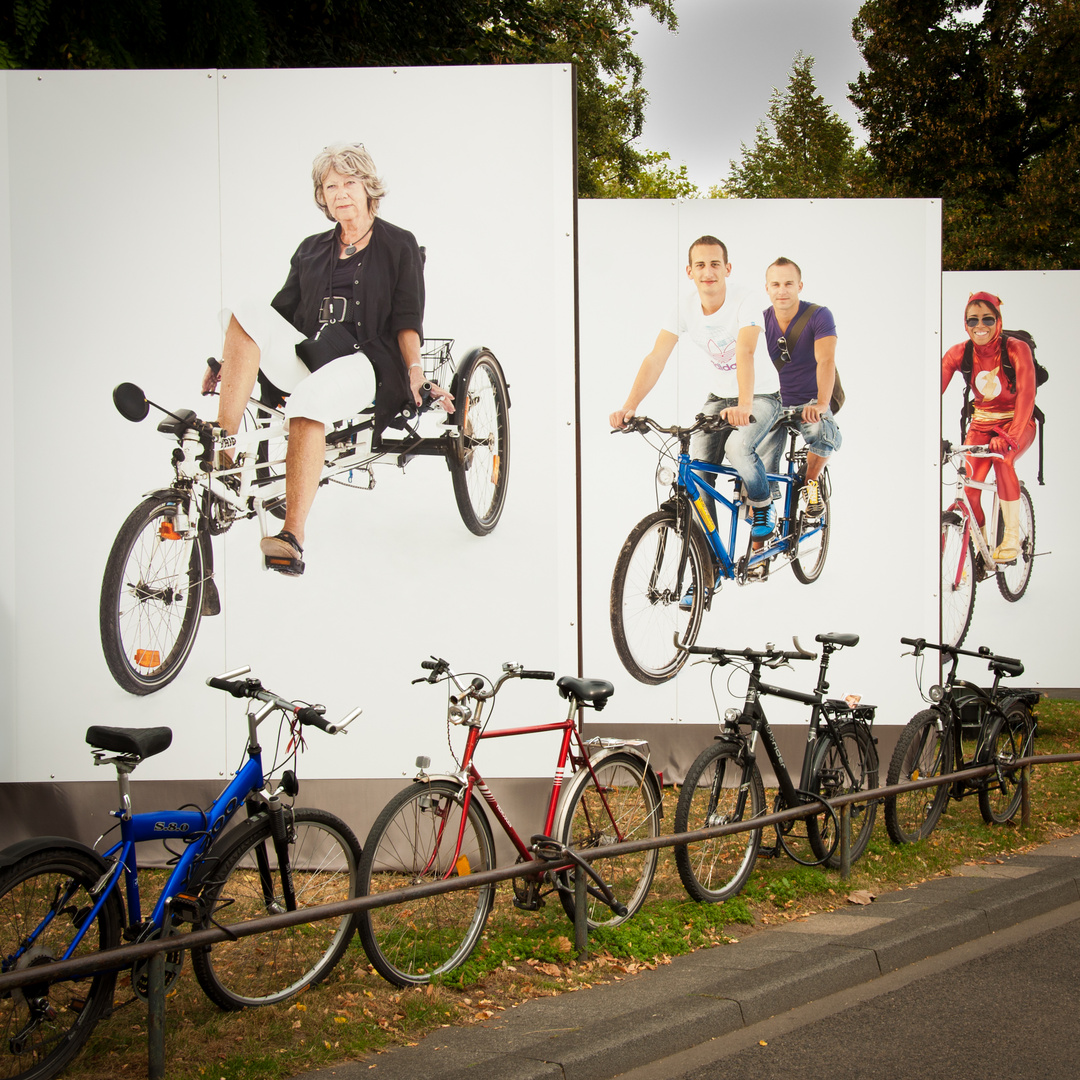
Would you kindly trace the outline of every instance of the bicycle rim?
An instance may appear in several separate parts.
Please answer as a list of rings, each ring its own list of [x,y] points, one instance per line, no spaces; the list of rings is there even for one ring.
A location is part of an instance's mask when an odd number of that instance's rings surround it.
[[[1025,486],[1021,483],[1019,514],[1019,529],[1020,553],[1014,564],[1000,568],[996,574],[999,590],[1004,598],[1010,602],[1017,602],[1024,594],[1029,584],[1035,552],[1035,527],[1033,507],[1030,495]],[[1002,541],[1004,534],[1004,523],[999,518],[998,529],[998,544]]]

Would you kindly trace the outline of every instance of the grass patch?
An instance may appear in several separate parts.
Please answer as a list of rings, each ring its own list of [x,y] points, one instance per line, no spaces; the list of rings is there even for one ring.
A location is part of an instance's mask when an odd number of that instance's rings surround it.
[[[166,1049],[170,1080],[270,1080],[375,1054],[390,1045],[411,1044],[438,1027],[481,1022],[528,999],[614,982],[698,948],[718,947],[765,926],[844,905],[850,892],[863,889],[879,894],[946,873],[957,864],[993,861],[1078,830],[1080,810],[1080,764],[1068,763],[1034,768],[1030,827],[984,825],[974,796],[950,804],[933,836],[920,844],[897,847],[888,841],[880,811],[868,849],[846,882],[834,871],[801,866],[784,857],[760,859],[742,894],[719,905],[699,905],[686,898],[669,848],[661,852],[651,897],[638,916],[623,927],[591,934],[589,961],[574,961],[573,929],[554,895],[535,913],[514,910],[509,884],[501,885],[485,934],[469,962],[438,985],[400,992],[372,973],[357,939],[327,982],[279,1006],[224,1015],[204,998],[191,972],[186,970],[167,1006]],[[89,1080],[145,1075],[147,1048],[146,1009],[139,1002],[118,1011],[98,1026],[92,1041],[64,1076]],[[1080,702],[1043,702],[1039,707],[1038,753],[1080,752]],[[665,790],[665,824],[670,830],[677,793]],[[131,996],[123,975],[118,983],[118,1000]],[[883,779],[889,762],[880,763]]]

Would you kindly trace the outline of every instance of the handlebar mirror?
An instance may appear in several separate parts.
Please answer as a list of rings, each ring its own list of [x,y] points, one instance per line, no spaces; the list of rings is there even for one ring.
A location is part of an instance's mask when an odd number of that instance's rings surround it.
[[[149,412],[149,404],[141,388],[131,382],[124,382],[115,387],[112,393],[112,397],[114,405],[120,414],[126,419],[132,422],[140,422],[145,419]]]

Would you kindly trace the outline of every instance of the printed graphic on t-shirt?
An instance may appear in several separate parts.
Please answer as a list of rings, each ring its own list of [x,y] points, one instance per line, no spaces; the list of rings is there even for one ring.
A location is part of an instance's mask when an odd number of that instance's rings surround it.
[[[998,375],[1000,368],[996,368],[979,371],[975,378],[975,387],[982,400],[989,401],[996,399],[1001,392],[1002,387]]]
[[[724,372],[735,370],[736,366],[736,341],[730,341],[724,345],[718,344],[713,338],[709,338],[707,345],[708,353],[712,364],[719,370]]]

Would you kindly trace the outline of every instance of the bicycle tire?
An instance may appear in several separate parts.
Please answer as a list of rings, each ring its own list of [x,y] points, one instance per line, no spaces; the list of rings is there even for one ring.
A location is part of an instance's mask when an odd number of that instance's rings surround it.
[[[289,869],[296,903],[288,906],[283,895],[282,872],[273,839],[272,821],[268,813],[261,813],[240,825],[220,853],[212,849],[207,858],[215,863],[203,883],[202,896],[210,920],[240,922],[273,914],[351,899],[358,895],[360,845],[347,823],[321,809],[299,808],[285,811],[289,848]],[[325,979],[346,950],[356,928],[356,915],[345,915],[192,950],[192,965],[202,990],[219,1008],[229,1011],[279,1002]],[[258,861],[264,853],[270,876],[269,884],[263,884]]]
[[[713,561],[703,537],[692,528],[682,581],[678,581],[683,538],[677,513],[661,509],[646,517],[634,527],[621,549],[614,572],[610,596],[610,625],[617,653],[626,670],[638,681],[652,686],[669,680],[684,666],[689,653],[675,647],[676,637],[685,648],[696,642],[705,606],[705,589],[711,587]],[[691,597],[688,609],[680,608],[684,595]]]
[[[397,794],[378,815],[365,844],[360,869],[361,895],[371,895],[494,869],[495,851],[490,828],[476,801],[471,799],[460,851],[456,849],[465,789],[451,780],[416,783]],[[403,987],[425,984],[465,963],[479,940],[494,901],[495,885],[489,884],[359,912],[360,941],[374,969],[390,982]]]
[[[507,384],[499,361],[488,349],[479,349],[465,360],[454,381],[455,419],[460,431],[456,447],[446,458],[452,475],[456,503],[463,522],[472,533],[479,536],[488,535],[496,526],[503,511],[508,487],[510,460],[509,399]]]
[[[963,522],[956,513],[948,512],[941,516],[941,560],[940,567],[941,587],[940,608],[942,643],[959,647],[963,642],[969,629],[975,603],[976,584],[974,547],[969,537],[965,544]]]
[[[99,607],[99,632],[105,660],[116,683],[128,693],[143,696],[161,689],[176,678],[191,652],[201,619],[204,587],[204,558],[199,537],[177,536],[173,523],[178,510],[183,508],[185,496],[177,494],[150,496],[134,509],[122,525],[110,550],[102,582]]]
[[[44,969],[65,952],[74,932],[73,919],[89,910],[93,902],[90,891],[102,875],[104,863],[76,848],[54,848],[25,856],[0,873],[0,954],[3,974],[39,964]],[[50,983],[46,981],[4,992],[0,997],[0,1076],[5,1080],[46,1080],[66,1068],[90,1036],[96,1024],[112,1006],[117,970],[110,970],[73,980]],[[123,906],[116,890],[112,890],[71,959],[119,946],[124,921]],[[56,911],[28,951],[23,944],[43,918]],[[37,1012],[37,1025],[29,1027]]]
[[[953,752],[953,732],[948,720],[936,708],[919,712],[910,720],[901,733],[890,762],[886,784],[892,785],[933,776],[940,776],[950,771]],[[944,811],[950,796],[949,785],[941,784],[884,799],[884,816],[889,837],[896,844],[909,843],[924,839],[930,835]]]
[[[798,544],[795,555],[792,559],[791,568],[798,581],[804,584],[811,584],[817,581],[823,570],[828,552],[831,520],[831,509],[829,497],[830,483],[827,468],[824,468],[819,478],[819,494],[825,510],[819,518],[809,518],[801,510],[797,520],[798,534]],[[802,537],[805,531],[819,527],[820,529],[812,534],[809,545],[804,552]]]
[[[749,802],[740,813],[737,805],[743,778],[743,769],[738,748],[728,741],[717,741],[703,750],[690,766],[681,789],[674,819],[674,833],[682,833],[757,817],[765,813],[765,791],[759,768],[754,764],[746,790]],[[761,828],[674,847],[674,854],[679,876],[688,895],[697,902],[718,903],[739,894],[752,873],[760,846],[762,832]]]
[[[1022,598],[1029,585],[1035,550],[1035,524],[1032,500],[1025,485],[1021,483],[1020,490],[1019,525],[1020,553],[1015,563],[1011,566],[1005,566],[998,570],[996,575],[999,591],[1008,602],[1015,602]],[[999,514],[997,539],[998,545],[1002,542],[1004,535],[1004,523]]]
[[[595,850],[618,842],[656,837],[660,834],[661,799],[647,771],[649,767],[635,754],[615,752],[594,763],[599,790],[587,768],[577,773],[567,790],[559,817],[558,838],[568,849]],[[626,907],[626,913],[621,915],[612,910],[599,895],[589,891],[587,922],[590,929],[617,926],[632,917],[645,903],[658,860],[658,849],[653,849],[595,861],[594,868],[610,889],[615,899]],[[559,873],[559,898],[569,919],[574,920],[576,911],[575,890],[576,870],[566,870]]]
[[[1021,770],[1011,766],[1016,759],[1031,755],[1033,748],[1035,723],[1029,709],[1023,704],[1015,703],[993,721],[980,758],[980,763],[989,764],[996,763],[998,767],[997,775],[990,775],[978,790],[980,813],[987,824],[1003,824],[1012,820],[1021,804]]]
[[[809,790],[827,800],[843,795],[872,790],[878,786],[879,763],[874,739],[866,724],[850,721],[837,725],[836,735],[842,742],[851,774],[845,769],[842,756],[832,733],[828,731],[819,738],[813,754]],[[877,811],[877,802],[863,802],[850,805],[850,827],[849,860],[852,865],[863,854],[871,838]],[[823,835],[816,816],[808,819],[810,843],[815,853],[830,868],[840,868],[841,854],[838,846],[833,849],[833,838],[827,834]]]

